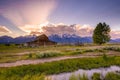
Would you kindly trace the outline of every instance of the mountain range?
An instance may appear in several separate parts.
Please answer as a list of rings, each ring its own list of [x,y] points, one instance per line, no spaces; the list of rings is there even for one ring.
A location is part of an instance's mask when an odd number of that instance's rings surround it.
[[[49,38],[50,40],[60,43],[91,43],[92,42],[92,38],[90,37],[81,37],[74,34],[70,35],[71,34],[64,34],[60,36],[56,34],[52,35],[50,35]]]
[[[59,43],[92,43],[93,41],[92,42],[92,37],[81,37],[74,34],[70,35],[71,34],[66,34],[60,35],[62,36],[55,34],[53,34],[47,37],[52,41]],[[13,38],[9,36],[1,36],[0,39],[0,44],[12,44],[10,43],[17,44],[22,44],[23,43],[32,41],[36,39],[36,36],[34,35],[29,35],[27,36],[21,36],[14,38]],[[119,43],[120,42],[120,38],[116,39],[112,39],[111,38],[110,43]]]
[[[0,39],[0,44],[13,44],[11,43],[16,44],[21,44],[27,42],[29,42],[35,40],[36,36],[32,36],[30,35],[28,36],[21,36],[14,38],[13,38],[9,36],[1,36]]]

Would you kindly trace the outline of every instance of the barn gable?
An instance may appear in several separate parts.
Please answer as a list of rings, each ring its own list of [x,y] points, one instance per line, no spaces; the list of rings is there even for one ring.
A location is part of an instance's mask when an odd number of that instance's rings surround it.
[[[36,37],[37,38],[33,41],[29,42],[26,43],[28,47],[29,46],[34,47],[39,46],[43,46],[47,45],[45,46],[50,45],[54,45],[58,43],[51,41],[50,41],[48,37],[44,34],[41,35]]]

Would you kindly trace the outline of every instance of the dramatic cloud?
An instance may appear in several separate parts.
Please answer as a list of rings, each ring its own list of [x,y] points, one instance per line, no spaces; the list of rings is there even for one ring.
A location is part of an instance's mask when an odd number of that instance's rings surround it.
[[[55,0],[18,0],[20,1],[16,0],[9,0],[5,1],[0,1],[0,15],[1,15],[8,19],[13,23],[18,26],[25,25],[33,25],[42,23],[47,21],[47,19],[50,14],[55,7],[56,3],[55,5]]]
[[[4,26],[0,26],[0,33],[13,33],[11,31]]]
[[[32,32],[35,33],[43,32],[43,29],[42,28],[48,24],[48,22],[44,22],[46,23],[43,23],[39,25],[31,25],[19,26],[20,29],[28,33],[28,34]]]
[[[12,32],[4,26],[0,26],[0,35],[7,35],[11,36]]]
[[[60,35],[60,36],[64,34],[72,34],[70,35],[75,34],[79,36],[84,37],[88,36],[92,37],[93,32],[94,28],[89,25],[80,25],[76,24],[72,25],[66,25],[62,23],[63,24],[46,24],[46,26],[42,26],[38,25],[35,30],[34,28],[33,30],[33,26],[29,26],[29,29],[28,27],[26,28],[30,34],[38,34],[36,35],[44,34],[49,35],[47,36],[54,34]],[[120,38],[120,31],[111,31],[111,33],[110,34],[112,39],[119,38]]]
[[[0,36],[5,36],[5,35],[13,37],[16,37],[22,35],[20,33],[16,33],[16,34],[9,29],[5,26],[0,26]],[[23,34],[23,36],[27,35],[27,33],[25,34]]]
[[[13,33],[13,35],[11,34],[7,34],[9,35],[16,36],[25,35],[29,32],[31,31],[35,31],[39,30],[37,26],[34,25],[38,25],[44,23],[48,21],[48,17],[53,10],[56,6],[56,1],[54,0],[0,0],[0,25],[5,26]]]
[[[21,29],[30,33],[31,34],[45,34],[49,36],[49,35],[56,34],[62,36],[60,35],[67,34],[72,34],[70,35],[74,34],[78,35],[82,37],[87,36],[92,36],[93,30],[94,29],[90,26],[89,25],[85,25],[81,26],[76,24],[72,25],[66,25],[62,23],[63,24],[59,23],[61,24],[52,24],[48,23],[48,24],[43,25],[45,26],[41,25],[37,25],[36,27],[28,25],[25,26],[21,28]]]
[[[16,24],[15,26],[11,21],[4,17],[0,15],[0,25],[5,27],[11,31],[12,33],[17,34],[23,35],[25,32],[21,30],[17,27],[16,28]]]
[[[92,34],[93,28],[88,25],[84,25],[82,26],[74,24],[76,25],[71,25],[57,24],[59,25],[55,25],[49,26],[49,25],[45,27],[42,28],[43,30],[47,35],[56,34],[60,35],[65,34],[75,34],[81,36],[81,37],[86,36],[91,36]]]
[[[85,25],[81,26],[80,25],[76,25],[75,30],[76,30],[76,34],[77,34],[82,37],[88,36],[92,36],[94,28],[89,25]]]
[[[42,28],[45,34],[46,33],[48,35],[50,35],[54,33],[55,34],[61,35],[64,34],[75,34],[75,29],[74,31],[73,27],[66,25],[48,25]]]

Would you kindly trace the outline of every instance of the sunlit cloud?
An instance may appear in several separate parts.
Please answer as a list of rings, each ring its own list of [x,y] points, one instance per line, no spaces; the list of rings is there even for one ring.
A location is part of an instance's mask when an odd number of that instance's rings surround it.
[[[0,36],[9,36],[14,37],[21,36],[21,35],[20,33],[16,33],[16,34],[10,30],[5,26],[0,26]],[[22,36],[28,35],[26,34],[28,33],[22,35]]]
[[[0,21],[3,21],[1,22],[0,23],[0,25],[5,26],[9,29],[15,34],[19,35],[19,36],[28,34],[32,31],[36,31],[38,32],[42,30],[40,27],[40,26],[44,26],[44,24],[42,24],[48,22],[48,18],[52,12],[56,7],[56,1],[54,0],[9,0],[5,1],[0,1]],[[13,36],[15,36],[14,34]]]
[[[67,25],[62,25],[64,24],[60,25],[62,24],[55,25],[53,24],[49,26],[50,25],[48,25],[42,28],[45,34],[46,32],[47,35],[56,34],[60,35],[65,34],[75,34],[75,30],[71,27]]]
[[[49,36],[49,35],[56,34],[62,36],[60,35],[67,34],[72,34],[70,35],[75,34],[82,37],[87,36],[92,36],[93,31],[93,27],[92,27],[88,25],[82,25],[82,26],[78,24],[71,25],[67,25],[62,23],[57,24],[49,23],[43,26],[39,25],[35,26],[37,27],[33,26],[27,26],[22,28],[24,29],[21,29],[27,31],[27,29],[29,33],[32,34],[32,33],[35,34],[45,34]]]
[[[4,26],[0,26],[0,33],[13,33],[11,31]]]
[[[86,24],[81,26],[80,25],[76,25],[75,31],[76,29],[76,34],[77,34],[82,37],[88,36],[92,36],[94,28],[89,25]]]
[[[29,34],[34,34],[32,33],[36,34],[41,33],[42,34],[44,32],[42,28],[50,23],[48,21],[39,25],[29,25],[19,26],[20,29],[28,33]]]
[[[10,1],[8,2],[10,3],[7,2],[0,6],[0,15],[4,16],[5,17],[15,24],[17,26],[29,25],[33,25],[40,24],[46,22],[48,17],[55,7],[56,5],[55,0],[18,0],[20,1],[16,0],[12,0]]]
[[[13,35],[11,31],[7,28],[4,26],[0,26],[0,35],[7,35],[11,36],[11,33]]]
[[[72,34],[70,35],[74,34],[82,37],[92,37],[94,29],[93,27],[87,24],[83,25],[76,24],[72,25],[67,25],[62,23],[56,24],[52,24],[48,23],[50,24],[46,24],[46,26],[39,26],[41,25],[37,26],[38,27],[34,30],[35,29],[31,29],[34,27],[29,28],[29,33],[33,34],[37,34],[37,35],[41,34],[45,34],[49,36],[49,35],[56,34],[62,36],[60,35],[67,34]],[[112,30],[110,33],[112,39],[119,38],[120,38],[120,31]]]

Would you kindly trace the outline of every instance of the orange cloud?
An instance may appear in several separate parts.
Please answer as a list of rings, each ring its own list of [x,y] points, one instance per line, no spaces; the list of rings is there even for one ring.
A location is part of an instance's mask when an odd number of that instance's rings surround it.
[[[48,24],[45,26],[39,26],[41,25],[34,26],[36,25],[32,26],[27,26],[21,27],[22,30],[27,31],[32,34],[34,32],[35,35],[35,32],[38,33],[44,34],[43,33],[47,35],[58,34],[58,35],[67,34],[74,34],[78,35],[82,37],[87,36],[92,36],[93,30],[93,28],[91,26],[87,25],[79,26],[81,25],[66,25],[62,23],[63,24]]]
[[[13,33],[11,31],[4,26],[0,26],[0,33]]]
[[[8,3],[10,4],[6,4],[10,6],[8,6],[4,5],[0,6],[1,7],[0,12],[0,14],[8,19],[16,25],[19,26],[28,25],[26,24],[33,25],[39,24],[45,22],[46,22],[48,17],[52,11],[54,9],[56,5],[56,1],[54,0],[43,0],[45,1],[41,0],[24,0],[16,1],[18,0],[14,0],[10,2]]]
[[[42,27],[44,26],[36,25],[27,25],[19,27],[20,29],[28,33],[28,34],[32,32],[43,32]]]
[[[81,26],[80,25],[76,25],[76,34],[77,34],[82,37],[88,36],[92,36],[94,28],[89,25],[85,25]]]
[[[0,26],[0,36],[5,36],[5,35],[13,37],[21,36],[20,35],[19,33],[16,33],[16,34],[11,31],[5,26]],[[25,33],[24,35],[26,35]],[[23,35],[22,34],[22,36],[23,36]]]
[[[81,37],[86,36],[92,36],[93,28],[88,25],[82,25],[84,26],[76,25],[67,25],[61,24],[63,25],[55,25],[51,27],[48,26],[44,27],[43,26],[43,31],[45,31],[45,33],[49,35],[54,34],[62,35],[63,34],[75,34],[81,36]]]
[[[75,34],[75,30],[71,27],[67,25],[61,25],[57,24],[59,25],[54,25],[50,26],[48,25],[42,28],[45,34],[46,33],[47,35],[56,34],[60,34],[58,35],[67,34]]]

